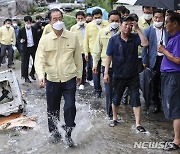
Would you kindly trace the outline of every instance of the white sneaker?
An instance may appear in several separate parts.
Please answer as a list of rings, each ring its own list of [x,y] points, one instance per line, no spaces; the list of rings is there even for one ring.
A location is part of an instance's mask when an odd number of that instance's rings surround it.
[[[84,90],[84,85],[81,84],[79,87],[79,90]]]
[[[94,86],[94,83],[92,79],[91,81],[89,81],[90,86]]]

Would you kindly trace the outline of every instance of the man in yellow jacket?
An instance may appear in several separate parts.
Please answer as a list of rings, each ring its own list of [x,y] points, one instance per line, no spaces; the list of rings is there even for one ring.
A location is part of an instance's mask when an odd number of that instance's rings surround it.
[[[50,33],[53,29],[52,28],[52,24],[53,24],[50,19],[50,17],[51,11],[49,11],[47,16],[49,20],[49,23],[44,27],[42,35],[44,35]],[[63,28],[64,29],[66,29],[65,24]]]
[[[44,28],[42,35],[44,35],[50,33],[52,30],[52,26],[49,22]]]
[[[97,73],[97,69],[98,63],[101,58],[102,61],[102,72],[104,77],[105,62],[106,60],[106,52],[108,44],[109,39],[119,31],[120,21],[120,15],[117,10],[111,10],[113,11],[109,12],[108,18],[109,26],[100,30],[97,36],[93,52],[93,73]],[[110,82],[108,83],[104,83],[105,85],[106,103],[107,114],[110,120],[111,119],[112,119],[113,114],[112,113],[112,89],[113,91],[112,84],[112,68],[109,69]]]
[[[83,50],[84,34],[85,36],[86,21],[85,23],[86,18],[84,17],[86,17],[84,12],[82,11],[78,11],[76,14],[76,19],[77,23],[71,27],[70,31],[71,31],[77,34],[79,42],[81,48],[81,52],[83,61],[83,68],[82,81],[79,87],[79,90],[84,90],[84,86],[86,78],[86,72],[85,67],[86,69],[86,63],[85,56]]]
[[[76,108],[75,103],[76,81],[79,83],[81,82],[82,72],[82,61],[79,43],[77,36],[73,33],[66,30],[64,30],[63,16],[62,12],[58,9],[52,9],[50,16],[51,21],[53,30],[49,33],[41,37],[36,54],[35,61],[35,67],[39,80],[39,85],[44,88],[45,84],[45,72],[47,76],[46,85],[47,107],[48,125],[51,136],[50,140],[52,143],[59,142],[61,137],[57,127],[57,121],[59,121],[60,103],[62,95],[63,95],[65,101],[64,106],[64,116],[65,124],[63,128],[66,132],[65,137],[66,142],[69,147],[72,147],[74,144],[71,137],[72,128],[76,126],[75,122]]]
[[[153,8],[148,6],[142,6],[143,15],[139,18],[138,24],[141,30],[144,31],[144,29],[148,27],[152,24],[153,24],[153,19],[152,21],[153,13]]]
[[[12,23],[11,19],[6,19],[5,21],[5,25],[3,25],[0,29],[0,42],[1,46],[0,61],[0,67],[2,62],[2,61],[6,54],[6,49],[8,52],[8,63],[7,67],[10,68],[14,68],[13,63],[13,52],[12,45],[15,46],[16,42],[16,38],[15,34],[14,29],[11,25]]]
[[[93,21],[87,24],[85,34],[84,44],[84,48],[85,58],[87,62],[88,60],[87,67],[87,80],[91,81],[92,79],[92,60],[93,50],[95,43],[96,38],[98,33],[100,29],[105,28],[108,24],[108,22],[104,20],[102,20],[102,11],[100,9],[96,9],[92,12],[93,20]],[[102,88],[100,84],[100,74],[101,60],[99,60],[98,65],[98,73],[94,74],[93,73],[93,78],[95,94],[96,94],[97,98],[100,98],[101,96]]]

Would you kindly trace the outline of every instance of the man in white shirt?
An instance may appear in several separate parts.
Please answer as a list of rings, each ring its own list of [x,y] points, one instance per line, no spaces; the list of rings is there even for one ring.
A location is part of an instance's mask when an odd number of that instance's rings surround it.
[[[29,77],[27,77],[30,75],[33,80],[37,80],[36,79],[34,75],[35,73],[34,64],[35,54],[37,47],[37,30],[33,27],[32,26],[32,18],[29,16],[25,16],[24,19],[25,25],[26,26],[21,29],[20,29],[18,38],[23,45],[23,54],[22,58],[21,73],[22,73],[21,75],[25,80],[25,82],[30,83],[32,82],[30,80]],[[30,74],[28,75],[29,61],[30,56],[32,57],[33,61],[32,70],[31,68]]]
[[[161,63],[163,56],[163,54],[159,53],[157,49],[157,45],[160,44],[162,37],[162,43],[165,45],[167,43],[169,35],[167,33],[165,28],[163,28],[164,14],[163,10],[159,9],[158,9],[153,12],[153,24],[144,30],[144,33],[146,37],[147,37],[149,42],[149,46],[142,49],[142,59],[144,67],[149,67],[154,73],[151,83],[152,86],[151,101],[154,108],[153,111],[155,113],[160,112],[161,107],[160,92],[160,85],[159,85],[161,81],[160,80],[160,69]],[[162,36],[162,29],[163,31],[163,39]]]

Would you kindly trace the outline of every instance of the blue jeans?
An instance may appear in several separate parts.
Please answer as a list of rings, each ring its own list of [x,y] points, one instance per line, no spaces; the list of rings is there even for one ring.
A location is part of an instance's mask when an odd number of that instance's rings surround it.
[[[76,125],[74,121],[75,121],[76,111],[75,101],[76,83],[76,78],[73,78],[69,80],[69,81],[61,83],[62,82],[52,82],[47,80],[46,85],[47,106],[48,123],[49,131],[52,132],[57,131],[57,125],[56,127],[57,121],[61,120],[60,119],[59,117],[60,113],[60,105],[62,94],[63,96],[65,101],[64,106],[64,117],[65,123],[67,127],[73,127]]]
[[[113,89],[112,74],[113,76],[112,68],[110,68],[108,73],[110,78],[110,79],[109,83],[104,83],[105,88],[106,102],[106,108],[108,116],[111,117],[113,116],[112,109],[112,103],[113,93]],[[102,66],[102,70],[103,76],[104,78],[104,74],[105,68],[106,67]]]

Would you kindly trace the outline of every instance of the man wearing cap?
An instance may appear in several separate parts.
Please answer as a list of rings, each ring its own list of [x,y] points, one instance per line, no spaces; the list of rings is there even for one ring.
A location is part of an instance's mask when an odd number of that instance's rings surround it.
[[[124,91],[126,87],[128,87],[130,92],[130,104],[132,105],[135,117],[136,125],[137,130],[140,132],[146,132],[146,131],[140,124],[140,111],[141,109],[139,89],[139,84],[138,63],[138,47],[141,43],[141,46],[148,46],[148,42],[147,39],[142,32],[133,17],[129,16],[125,18],[121,18],[121,20],[120,33],[110,38],[106,52],[107,56],[105,67],[104,80],[107,84],[109,81],[109,74],[108,74],[110,63],[112,62],[113,79],[113,83],[114,93],[112,104],[113,115],[113,119],[110,124],[111,127],[114,127],[118,123],[117,119],[117,115],[121,99]],[[131,33],[132,29],[133,27],[137,32],[137,34],[133,33]]]

